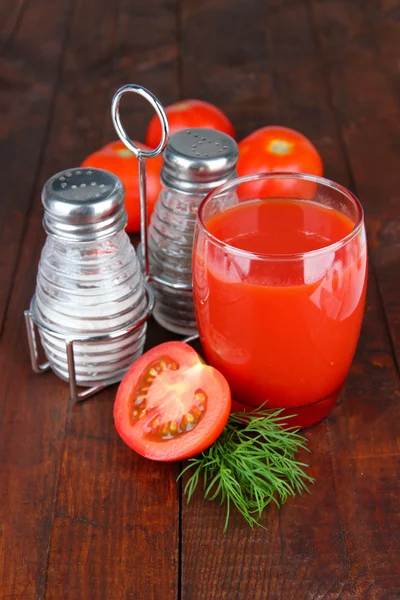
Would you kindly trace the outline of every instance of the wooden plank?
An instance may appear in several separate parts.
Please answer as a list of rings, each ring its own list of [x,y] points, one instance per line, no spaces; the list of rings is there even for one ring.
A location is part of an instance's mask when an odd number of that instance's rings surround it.
[[[297,2],[287,8],[282,7],[281,3],[277,2],[267,13],[268,32],[269,66],[275,85],[279,108],[275,116],[275,122],[299,130],[312,140],[322,157],[325,176],[346,186],[351,185],[351,175],[339,134],[339,128],[330,104],[330,91],[326,84],[326,73],[318,58],[314,29],[310,24],[307,10],[304,2]]]
[[[319,41],[325,62],[330,65],[330,77],[333,103],[341,122],[341,129],[359,196],[366,210],[370,245],[373,249],[373,262],[378,268],[386,260],[388,252],[393,256],[394,250],[387,250],[383,247],[400,242],[400,204],[398,200],[399,179],[398,174],[398,149],[400,145],[400,109],[394,81],[398,79],[398,54],[399,44],[395,34],[398,29],[398,12],[396,3],[386,2],[374,2],[365,7],[364,3],[330,2],[314,1],[312,13],[319,30]],[[377,275],[390,331],[399,364],[400,360],[399,327],[396,315],[400,312],[400,301],[396,299],[395,264],[392,260],[393,270],[389,277],[377,269]]]
[[[394,91],[399,95],[400,91],[399,59],[400,51],[400,8],[398,0],[376,0],[368,3],[365,7],[368,12],[369,20],[372,28],[375,50],[378,56],[380,69],[385,72],[389,80],[389,85],[393,86]]]
[[[12,38],[16,36],[18,32],[19,25],[22,19],[23,13],[27,6],[27,0],[15,0],[12,4],[6,3],[0,4],[0,54],[2,53],[10,42]]]
[[[392,243],[384,245],[373,250],[372,254],[379,283],[379,289],[383,300],[385,311],[385,317],[389,325],[392,344],[396,358],[397,368],[400,372],[400,313],[399,290],[400,256],[400,242],[395,241]]]
[[[0,60],[1,71],[0,112],[8,118],[3,118],[0,129],[0,154],[2,165],[2,181],[3,197],[8,201],[0,203],[0,235],[3,251],[0,257],[0,336],[14,275],[27,212],[32,198],[32,189],[41,156],[41,150],[46,140],[47,128],[57,81],[57,72],[65,38],[69,16],[70,0],[61,0],[56,3],[51,0],[41,0],[25,6],[22,2],[4,4],[4,18],[0,19],[5,42]]]
[[[251,597],[257,599],[352,598],[376,598],[386,587],[396,595],[397,571],[391,576],[396,560],[394,541],[396,532],[393,520],[396,515],[395,496],[397,487],[395,482],[386,499],[382,495],[396,460],[396,391],[398,383],[375,282],[371,277],[366,321],[358,355],[354,363],[342,401],[325,422],[307,431],[311,450],[311,472],[318,479],[311,496],[292,500],[278,514],[273,510],[267,511],[264,522],[267,531],[249,530],[238,518],[234,518],[227,534],[222,537],[223,510],[213,503],[205,504],[199,491],[192,507],[183,506],[183,543],[182,572],[184,597],[203,598],[209,589],[209,597],[243,598],[251,589]],[[352,171],[346,155],[340,120],[330,101],[330,82],[327,78],[327,64],[321,60],[319,47],[306,2],[282,3],[277,1],[268,3],[267,15],[252,4],[248,18],[262,27],[267,23],[266,39],[267,49],[253,69],[268,70],[267,78],[274,84],[274,91],[268,90],[268,99],[261,95],[258,102],[271,108],[258,120],[257,127],[274,121],[302,131],[314,141],[323,158],[327,176],[349,186],[352,182]],[[188,46],[193,32],[201,30],[200,21],[213,18],[202,8],[186,1],[184,14],[186,55],[195,54],[195,46]],[[229,71],[230,46],[223,52],[214,50],[223,42],[208,37],[208,62],[202,64],[202,73]],[[242,104],[237,115],[243,133],[254,127],[254,117],[248,120]],[[215,79],[212,94],[225,107],[223,99],[229,87],[225,80],[219,87]],[[382,414],[376,399],[379,388],[387,399],[388,409]],[[374,439],[380,451],[371,453],[370,419],[374,424]],[[256,81],[261,75],[241,63],[241,69]],[[230,36],[236,40],[239,34],[229,17]],[[391,563],[378,564],[390,550]],[[240,2],[230,4],[233,13],[239,12]],[[359,73],[359,89],[366,85]],[[234,89],[246,87],[237,80]],[[199,79],[199,89],[203,88],[203,79]],[[348,418],[349,403],[352,419]],[[254,36],[254,26],[248,35]],[[376,512],[381,520],[376,524]]]
[[[177,0],[151,0],[132,3],[128,0],[121,0],[118,25],[112,84],[110,91],[110,107],[112,95],[119,87],[128,83],[140,84],[147,88],[158,97],[165,107],[180,98],[177,32]],[[147,125],[154,112],[148,103],[142,99],[132,97],[121,102],[123,124],[131,138],[144,142]],[[105,124],[105,141],[116,139],[116,134],[108,113]]]
[[[46,598],[55,600],[88,597],[105,598],[167,598],[172,600],[178,596],[178,533],[179,503],[176,465],[160,465],[146,461],[128,449],[118,437],[113,424],[112,409],[116,390],[115,385],[87,402],[71,408],[67,415],[66,434],[61,460],[61,469],[55,504],[55,517],[51,540]],[[169,102],[178,99],[176,53],[176,26],[174,2],[154,0],[133,3],[126,1],[120,2],[113,41],[98,60],[100,76],[95,74],[89,80],[89,89],[95,85],[99,87],[97,94],[101,99],[94,107],[86,97],[87,85],[82,91],[82,95],[69,111],[71,120],[84,119],[87,135],[96,128],[96,145],[117,138],[111,124],[110,111],[112,95],[119,86],[126,83],[141,83]],[[151,108],[133,98],[124,103],[123,123],[134,139],[143,138],[147,119],[151,114]],[[53,138],[65,138],[69,123],[61,117],[73,99],[67,80],[59,100]],[[147,346],[172,337],[151,321]],[[95,13],[105,22],[112,9],[110,3],[102,2]],[[79,28],[77,15],[74,47],[76,51],[87,27]],[[70,142],[80,161],[87,149],[80,148],[75,136]],[[92,40],[87,41],[89,52],[98,52]],[[157,26],[152,26],[154,14],[158,14]],[[96,149],[94,138],[87,141]],[[71,55],[69,65],[75,59]]]
[[[318,36],[321,54],[325,65],[329,66],[329,77],[334,107],[340,121],[341,132],[343,136],[360,198],[367,212],[371,246],[376,246],[389,240],[393,232],[394,221],[398,222],[400,213],[399,203],[394,200],[398,189],[397,162],[397,154],[396,150],[399,146],[399,106],[391,85],[380,63],[374,44],[369,42],[373,36],[373,29],[364,9],[364,3],[349,3],[344,1],[330,2],[313,0],[311,13],[319,32]]]
[[[189,506],[183,505],[182,560],[182,597],[191,599],[250,598],[257,600],[274,599],[304,600],[310,598],[337,598],[348,600],[355,598],[351,595],[345,547],[340,527],[340,517],[335,496],[332,489],[333,476],[330,452],[327,442],[327,422],[309,430],[307,435],[312,454],[299,457],[310,464],[309,472],[318,480],[309,495],[291,499],[279,512],[272,505],[265,513],[262,523],[265,529],[251,529],[240,517],[233,513],[227,533],[222,533],[225,518],[224,511],[216,502],[204,502],[201,490],[197,492]]]
[[[181,68],[182,72],[182,93],[185,98],[200,98],[214,103],[222,108],[235,123],[238,139],[242,138],[252,130],[274,121],[278,107],[272,74],[264,67],[270,58],[266,49],[264,8],[258,0],[208,0],[201,2],[185,0],[182,4]]]
[[[68,436],[65,442],[52,538],[47,595],[47,599],[112,598],[176,598],[178,581],[175,573],[177,569],[176,508],[178,504],[178,488],[174,481],[176,470],[175,465],[165,465],[140,458],[123,445],[115,433],[113,440],[82,436]],[[105,426],[112,421],[113,392],[108,392],[105,397],[94,401],[97,411],[102,408]],[[82,418],[90,418],[89,404],[80,411]]]
[[[400,532],[399,505],[398,501],[400,486],[397,475],[400,465],[400,458],[398,446],[399,428],[398,422],[399,380],[384,322],[384,316],[381,308],[376,286],[371,278],[369,286],[369,300],[357,359],[354,364],[344,393],[342,410],[335,410],[332,416],[329,434],[331,442],[334,471],[345,545],[349,558],[349,567],[353,593],[356,598],[386,598],[395,600],[400,594],[400,549],[398,543]]]
[[[79,1],[74,4],[73,21],[69,29],[68,46],[62,66],[61,84],[51,116],[51,126],[42,162],[16,274],[12,297],[1,343],[0,446],[0,460],[2,479],[0,498],[2,533],[0,544],[1,590],[5,597],[30,599],[45,598],[51,532],[67,410],[68,387],[51,374],[39,377],[31,372],[22,311],[28,307],[35,286],[36,266],[44,239],[40,190],[42,182],[55,172],[76,164],[78,149],[83,152],[91,150],[89,143],[100,144],[100,136],[96,130],[91,134],[91,118],[103,110],[108,102],[106,91],[99,94],[99,72],[91,74],[93,65],[99,56],[113,54],[113,26],[116,22],[115,6],[105,2]],[[8,124],[14,141],[7,181],[11,178],[8,198],[21,210],[14,213],[16,244],[18,249],[18,217],[27,200],[19,198],[22,183],[34,180],[37,166],[28,149],[38,141],[39,127],[44,118],[39,104],[46,99],[45,92],[53,87],[56,71],[48,61],[47,55],[57,51],[59,29],[66,7],[63,3],[35,3],[32,16],[28,9],[26,14],[27,24],[43,36],[48,34],[47,24],[52,33],[43,41],[26,32],[23,46],[24,54],[32,58],[31,93],[34,100],[25,110],[23,102],[25,87],[19,89],[19,103],[12,108]],[[7,246],[5,255],[13,261],[13,247]],[[13,118],[18,116],[21,121],[18,128]]]
[[[395,543],[399,533],[399,509],[396,503],[399,487],[397,479],[392,480],[388,490],[388,481],[398,469],[399,461],[397,438],[399,434],[397,418],[399,380],[392,352],[393,342],[399,352],[398,317],[400,309],[396,274],[398,270],[399,206],[395,199],[398,192],[398,178],[396,170],[399,143],[398,134],[400,113],[391,82],[379,61],[373,35],[377,25],[365,9],[364,3],[322,2],[317,0],[312,3],[312,14],[318,29],[322,60],[328,65],[334,108],[338,116],[357,191],[365,207],[373,262],[379,286],[370,285],[370,303],[365,322],[365,336],[360,343],[364,367],[349,380],[344,406],[346,410],[338,414],[337,421],[331,431],[335,476],[339,490],[351,491],[340,495],[340,506],[355,593],[360,597],[372,598],[377,597],[396,598],[400,593],[399,549]],[[382,325],[388,319],[391,341],[387,336]],[[382,300],[386,315],[380,309]]]
[[[38,403],[33,399],[30,391],[36,380],[30,370],[22,313],[28,304],[35,284],[35,264],[43,238],[40,219],[32,219],[30,232],[20,250],[24,224],[41,155],[41,148],[46,139],[46,130],[57,82],[57,71],[69,22],[69,2],[38,2],[31,4],[23,14],[16,37],[5,48],[2,64],[2,87],[0,93],[0,109],[8,118],[2,120],[0,150],[3,164],[2,179],[4,201],[0,205],[0,234],[3,249],[0,261],[0,331],[3,321],[17,260],[21,251],[21,267],[15,283],[7,324],[0,345],[0,370],[1,374],[0,459],[1,484],[0,489],[1,534],[0,539],[0,572],[1,590],[5,597],[35,598],[37,591],[43,590],[51,517],[52,498],[51,490],[55,483],[54,471],[58,464],[59,420],[57,400],[48,385],[51,380],[43,379]],[[50,490],[50,495],[46,504],[46,495]],[[47,18],[41,19],[45,11]]]

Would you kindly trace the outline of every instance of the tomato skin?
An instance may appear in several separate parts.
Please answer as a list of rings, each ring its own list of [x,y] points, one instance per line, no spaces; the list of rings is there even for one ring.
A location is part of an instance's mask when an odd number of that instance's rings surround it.
[[[292,129],[280,126],[267,126],[253,132],[239,143],[239,158],[237,166],[238,175],[243,176],[256,173],[283,172],[305,173],[319,176],[323,176],[323,164],[320,156],[314,145],[302,134]],[[243,186],[244,194],[254,197],[299,197],[299,191],[304,198],[309,199],[315,194],[316,185],[306,182],[300,185],[294,180],[280,180],[252,182]]]
[[[142,355],[132,366],[124,377],[119,386],[114,406],[114,421],[118,434],[128,446],[144,457],[155,460],[169,462],[180,460],[194,456],[209,447],[221,433],[229,416],[231,405],[231,398],[229,386],[224,376],[213,368],[204,364],[195,350],[183,342],[168,342],[159,345]],[[186,411],[184,393],[192,394],[200,388],[207,394],[207,405],[200,419],[191,430],[165,440],[151,435],[151,426],[155,418],[162,420],[161,427],[166,422],[170,422],[168,418],[169,411],[180,411],[180,417]],[[185,390],[181,395],[173,389],[172,393],[176,404],[171,408],[171,402],[160,396],[159,390],[163,388],[163,373],[159,374],[160,382],[158,391],[152,392],[153,382],[148,393],[146,413],[135,420],[132,416],[140,390],[140,385],[147,377],[151,366],[164,359],[174,361],[179,367],[175,370],[178,386],[184,386]],[[166,389],[168,394],[168,386],[164,384]]]
[[[201,100],[194,100],[188,99],[172,104],[165,108],[170,128],[171,134],[179,130],[193,127],[197,127],[215,129],[223,132],[229,135],[235,139],[235,131],[233,125],[226,115],[218,108],[212,104]],[[158,147],[161,137],[161,128],[159,118],[155,114],[149,124],[146,135],[146,144],[152,148]]]
[[[115,141],[106,145],[87,157],[80,166],[87,167],[91,167],[104,169],[113,172],[122,182],[125,189],[125,205],[128,216],[128,220],[126,228],[126,232],[136,232],[140,231],[140,212],[139,189],[138,160],[124,145],[121,141]],[[161,190],[160,174],[163,162],[162,156],[146,160],[147,197],[148,201],[148,217],[150,218],[154,208],[155,203]],[[149,149],[147,145],[134,141],[137,146],[144,149]]]

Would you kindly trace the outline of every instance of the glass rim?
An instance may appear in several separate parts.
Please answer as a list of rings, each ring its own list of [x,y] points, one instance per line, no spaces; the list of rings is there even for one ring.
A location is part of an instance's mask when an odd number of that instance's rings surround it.
[[[302,259],[305,257],[316,257],[323,254],[334,251],[344,246],[357,236],[362,228],[364,223],[364,210],[358,198],[349,190],[344,186],[326,178],[303,173],[287,172],[264,172],[233,178],[209,192],[201,202],[198,209],[197,216],[197,223],[200,227],[203,234],[215,245],[230,252],[250,259],[269,260],[273,261]],[[316,183],[335,190],[347,197],[355,205],[357,213],[357,219],[351,231],[345,236],[339,240],[321,248],[298,253],[279,253],[274,254],[255,252],[238,248],[220,239],[209,232],[204,221],[203,214],[205,207],[210,200],[222,192],[228,191],[244,183],[266,179],[272,179],[276,178],[296,179]]]

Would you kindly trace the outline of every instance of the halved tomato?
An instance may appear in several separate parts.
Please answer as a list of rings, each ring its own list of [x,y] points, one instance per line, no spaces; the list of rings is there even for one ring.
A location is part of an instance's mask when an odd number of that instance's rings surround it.
[[[158,345],[140,357],[127,372],[119,386],[114,406],[114,420],[117,431],[126,444],[144,457],[161,461],[175,461],[194,456],[210,446],[222,432],[230,413],[231,401],[230,388],[224,376],[215,369],[205,364],[195,350],[183,342],[174,341]]]

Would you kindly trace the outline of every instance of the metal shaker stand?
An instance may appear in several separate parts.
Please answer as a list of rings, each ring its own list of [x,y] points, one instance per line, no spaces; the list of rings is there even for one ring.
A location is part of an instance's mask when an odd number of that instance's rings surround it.
[[[40,364],[38,352],[36,329],[48,331],[54,336],[65,340],[67,358],[70,398],[73,402],[82,401],[102,390],[110,385],[110,383],[100,383],[79,392],[76,378],[74,352],[74,344],[84,342],[93,344],[111,339],[116,340],[124,337],[141,327],[148,319],[154,309],[154,293],[151,287],[150,282],[154,281],[177,290],[192,289],[189,285],[166,281],[156,276],[152,277],[149,270],[148,247],[148,216],[146,190],[146,159],[155,157],[162,153],[168,141],[169,135],[169,126],[166,114],[163,107],[157,98],[152,93],[142,86],[129,84],[120,88],[113,97],[111,111],[113,124],[119,137],[124,144],[136,157],[139,163],[140,217],[141,233],[141,247],[142,261],[145,279],[145,289],[147,300],[147,305],[143,314],[128,327],[108,334],[68,338],[54,331],[34,316],[34,308],[35,296],[31,302],[30,308],[24,312],[32,368],[34,372],[39,374],[51,370],[49,361]],[[141,149],[133,143],[122,126],[119,109],[121,98],[126,93],[135,93],[145,98],[153,107],[160,120],[161,126],[161,139],[157,148],[150,150]],[[183,340],[189,342],[197,338],[197,334]]]

